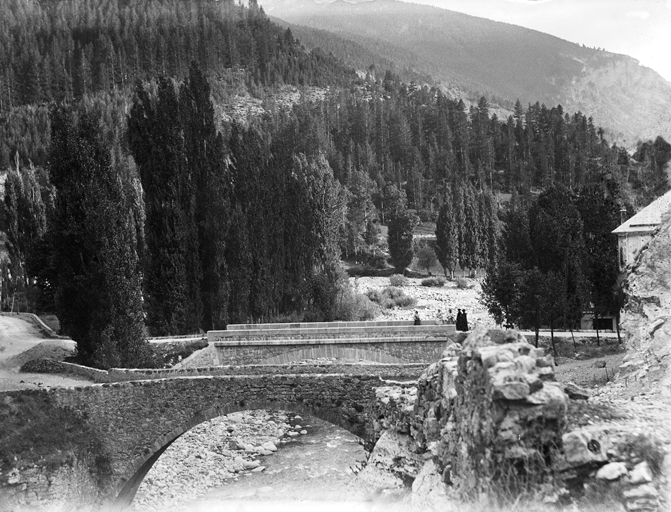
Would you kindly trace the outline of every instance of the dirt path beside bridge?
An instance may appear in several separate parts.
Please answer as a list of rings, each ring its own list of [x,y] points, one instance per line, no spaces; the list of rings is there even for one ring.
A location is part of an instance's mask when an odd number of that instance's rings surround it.
[[[75,349],[75,342],[68,339],[51,339],[45,338],[38,328],[30,322],[17,316],[0,315],[0,391],[4,391],[59,386],[80,386],[92,384],[89,380],[77,377],[53,374],[29,373],[23,373],[19,371],[21,366],[31,359],[47,359],[62,360],[66,357],[73,354]]]

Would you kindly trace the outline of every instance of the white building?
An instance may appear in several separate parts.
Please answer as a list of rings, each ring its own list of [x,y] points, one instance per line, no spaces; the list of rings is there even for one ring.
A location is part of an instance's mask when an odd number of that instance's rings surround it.
[[[660,225],[665,214],[671,211],[671,190],[664,195],[661,196],[617,228],[612,233],[617,234],[618,238],[619,264],[621,270],[633,262],[640,251],[652,237],[655,231]]]

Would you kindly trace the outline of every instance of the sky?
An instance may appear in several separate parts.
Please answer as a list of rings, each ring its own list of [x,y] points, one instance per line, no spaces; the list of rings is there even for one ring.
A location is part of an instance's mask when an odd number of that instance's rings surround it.
[[[591,47],[602,48],[611,52],[625,54],[639,60],[642,65],[652,68],[671,83],[671,0],[403,0],[410,2],[425,4],[525,27],[551,34],[566,40]]]

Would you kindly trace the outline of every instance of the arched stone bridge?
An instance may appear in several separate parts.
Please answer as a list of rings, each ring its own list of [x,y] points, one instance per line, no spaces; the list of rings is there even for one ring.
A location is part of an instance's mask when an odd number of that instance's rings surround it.
[[[375,388],[385,384],[378,376],[333,374],[329,375],[294,375],[191,377],[114,383],[77,388],[54,388],[44,391],[56,405],[69,408],[84,417],[87,425],[100,440],[111,465],[111,483],[102,491],[102,501],[122,506],[131,502],[141,482],[153,464],[171,443],[195,425],[216,417],[240,410],[253,409],[285,410],[314,416],[345,428],[368,442],[373,442],[373,422],[369,412],[375,396]]]

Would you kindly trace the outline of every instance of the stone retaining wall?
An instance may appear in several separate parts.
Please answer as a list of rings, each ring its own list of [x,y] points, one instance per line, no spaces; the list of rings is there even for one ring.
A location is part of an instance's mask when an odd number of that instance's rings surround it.
[[[446,343],[446,338],[431,340],[409,338],[393,340],[349,340],[341,342],[330,340],[316,340],[308,344],[297,339],[290,344],[280,341],[275,343],[242,345],[219,342],[214,342],[214,349],[211,354],[215,365],[279,364],[307,359],[330,358],[361,360],[387,364],[410,363],[429,363],[439,358]]]

